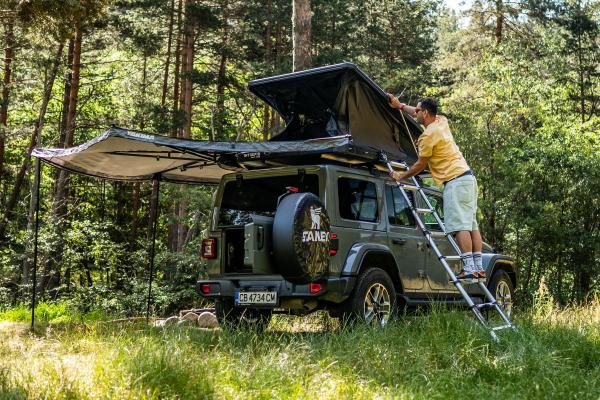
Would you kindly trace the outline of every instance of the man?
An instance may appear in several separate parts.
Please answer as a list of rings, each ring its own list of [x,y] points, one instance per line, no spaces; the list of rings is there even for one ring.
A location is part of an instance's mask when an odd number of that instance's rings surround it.
[[[406,112],[416,118],[419,123],[425,126],[425,130],[418,139],[418,161],[404,173],[395,171],[389,175],[398,182],[417,175],[429,164],[429,169],[436,184],[444,184],[443,198],[444,221],[447,233],[453,233],[460,249],[463,263],[463,268],[456,278],[462,280],[485,279],[485,272],[482,266],[482,240],[476,220],[477,202],[477,182],[467,163],[455,142],[445,117],[437,114],[438,108],[436,99],[429,97],[424,98],[414,107],[402,103],[394,96],[389,94],[390,107]]]

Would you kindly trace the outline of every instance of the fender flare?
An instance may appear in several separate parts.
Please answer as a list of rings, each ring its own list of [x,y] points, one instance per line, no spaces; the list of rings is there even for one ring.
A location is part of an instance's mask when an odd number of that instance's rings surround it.
[[[502,254],[494,254],[485,253],[483,256],[483,265],[489,280],[493,276],[495,272],[501,269],[505,270],[508,274],[512,281],[514,287],[517,288],[518,274],[516,264],[513,258]]]

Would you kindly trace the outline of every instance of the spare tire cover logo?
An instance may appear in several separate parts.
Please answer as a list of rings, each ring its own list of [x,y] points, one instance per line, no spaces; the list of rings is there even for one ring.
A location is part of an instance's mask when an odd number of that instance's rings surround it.
[[[322,207],[310,206],[309,212],[310,212],[311,225],[310,230],[304,230],[302,233],[302,243],[315,242],[329,242],[329,232],[321,229],[321,217]]]

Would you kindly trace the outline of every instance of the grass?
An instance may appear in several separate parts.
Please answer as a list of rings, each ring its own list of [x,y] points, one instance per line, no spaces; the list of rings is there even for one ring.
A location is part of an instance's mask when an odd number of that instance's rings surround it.
[[[36,321],[59,324],[62,323],[76,323],[98,321],[111,319],[113,317],[95,309],[86,313],[82,313],[77,311],[66,302],[57,302],[51,303],[41,302],[36,305],[35,317]],[[19,322],[31,322],[31,309],[21,305],[4,311],[0,310],[0,321]]]
[[[160,329],[141,324],[115,325],[99,323],[39,323],[36,335],[29,333],[25,322],[0,322],[0,399],[175,399],[294,398],[345,399],[349,398],[450,399],[486,398],[491,399],[600,399],[600,303],[596,301],[586,307],[562,309],[544,303],[517,316],[518,332],[502,332],[503,339],[498,343],[493,342],[466,311],[437,309],[423,316],[406,316],[380,330],[360,326],[353,329],[343,329],[334,321],[319,315],[304,318],[276,317],[265,333],[258,335],[251,332],[232,332],[177,326]]]

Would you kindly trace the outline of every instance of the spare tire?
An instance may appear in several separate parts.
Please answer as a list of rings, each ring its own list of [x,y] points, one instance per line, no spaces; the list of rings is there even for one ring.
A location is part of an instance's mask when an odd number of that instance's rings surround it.
[[[276,212],[273,225],[273,249],[279,272],[289,281],[295,283],[306,283],[313,282],[324,276],[328,272],[330,241],[330,221],[324,206],[318,197],[311,193],[293,193],[282,198]]]

